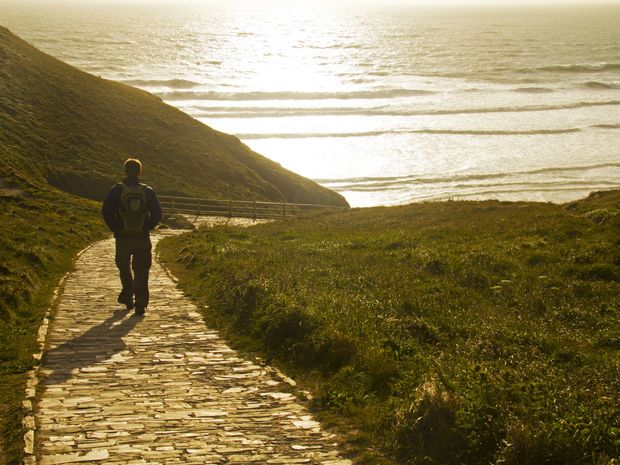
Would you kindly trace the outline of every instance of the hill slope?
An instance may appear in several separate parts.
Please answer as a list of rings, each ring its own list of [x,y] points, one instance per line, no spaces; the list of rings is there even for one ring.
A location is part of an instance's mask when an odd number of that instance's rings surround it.
[[[31,357],[37,346],[36,340],[37,330],[48,305],[54,287],[65,272],[71,267],[73,258],[78,251],[94,240],[105,237],[107,232],[100,218],[98,204],[60,191],[19,173],[15,173],[6,180],[0,179],[0,464],[21,464],[23,445],[22,420],[24,413],[21,407],[25,388],[26,373],[37,362]],[[0,143],[0,160],[14,162],[19,159],[19,155]]]
[[[205,320],[246,347],[257,349],[278,362],[313,389],[315,410],[340,424],[363,452],[359,464],[464,465],[616,464],[620,453],[620,191],[598,193],[571,204],[476,202],[438,202],[386,208],[357,209],[278,222],[242,230],[204,229],[160,242],[160,256],[170,264],[185,291],[203,304]]]
[[[0,26],[0,144],[10,148],[13,155],[8,158],[3,154],[0,176],[7,176],[16,172],[26,172],[65,191],[93,199],[101,199],[110,185],[117,181],[123,160],[131,156],[139,157],[145,164],[144,182],[153,184],[160,193],[258,199],[347,206],[341,196],[309,180],[284,169],[279,165],[252,151],[235,137],[215,131],[146,92],[87,74],[39,51]]]

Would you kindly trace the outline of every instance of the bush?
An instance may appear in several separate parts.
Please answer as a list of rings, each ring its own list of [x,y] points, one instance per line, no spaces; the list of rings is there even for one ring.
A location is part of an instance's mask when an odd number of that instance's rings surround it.
[[[592,210],[586,213],[585,216],[590,219],[596,223],[600,225],[604,224],[617,215],[617,211],[611,211],[607,209],[603,208],[604,209],[598,209]]]
[[[436,378],[430,378],[420,385],[411,401],[394,412],[394,422],[391,426],[395,433],[394,441],[396,455],[401,462],[416,465],[428,464],[447,465],[460,464],[459,451],[463,445],[464,439],[456,427],[455,422],[459,402],[457,398],[449,393]]]
[[[597,281],[595,280],[610,281],[618,281],[618,274],[615,266],[604,263],[598,263],[590,266],[581,272],[580,274],[583,279],[588,280]]]

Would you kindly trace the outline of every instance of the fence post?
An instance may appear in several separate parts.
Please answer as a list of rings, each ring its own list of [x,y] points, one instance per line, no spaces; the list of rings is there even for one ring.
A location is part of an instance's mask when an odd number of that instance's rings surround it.
[[[201,213],[201,201],[199,196],[198,199],[198,211],[197,215],[198,217]]]
[[[282,212],[283,212],[282,216],[285,217],[286,217],[286,201],[283,201],[282,205],[283,209]]]
[[[256,221],[257,217],[257,206],[256,197],[254,198],[253,207],[253,220]]]
[[[229,218],[232,218],[232,200],[229,200]]]
[[[174,215],[175,212],[175,207],[174,198],[172,198],[171,201],[171,210]]]

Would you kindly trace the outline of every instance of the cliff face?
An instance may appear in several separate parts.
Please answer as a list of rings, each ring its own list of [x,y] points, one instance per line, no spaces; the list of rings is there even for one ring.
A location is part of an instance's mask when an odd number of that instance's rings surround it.
[[[252,151],[235,137],[218,132],[163,102],[147,92],[85,73],[39,51],[0,26],[0,142],[5,148],[0,167],[0,175],[9,180],[15,176],[32,178],[37,183],[52,185],[67,192],[94,199],[101,199],[107,190],[121,175],[123,161],[130,156],[140,158],[144,164],[144,181],[154,186],[159,193],[270,200],[347,206],[342,196],[283,168],[278,164]]]

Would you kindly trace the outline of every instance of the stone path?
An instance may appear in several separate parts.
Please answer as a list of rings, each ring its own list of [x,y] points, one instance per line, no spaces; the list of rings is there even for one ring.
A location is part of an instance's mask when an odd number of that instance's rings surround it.
[[[215,332],[207,328],[196,308],[177,288],[162,266],[154,261],[151,273],[151,303],[144,319],[124,310],[115,302],[119,284],[113,260],[114,248],[113,239],[94,244],[79,257],[75,272],[68,277],[48,334],[47,348],[39,374],[39,399],[35,407],[37,462],[43,465],[69,463],[144,464],[310,464],[343,465],[352,463],[339,457],[334,438],[321,430],[319,425],[287,389],[287,384],[270,369],[243,358],[224,343]]]

